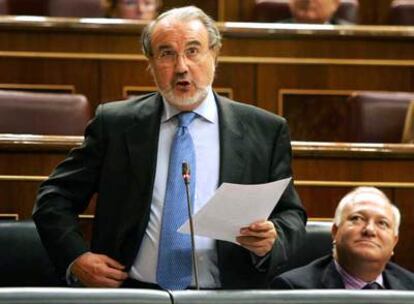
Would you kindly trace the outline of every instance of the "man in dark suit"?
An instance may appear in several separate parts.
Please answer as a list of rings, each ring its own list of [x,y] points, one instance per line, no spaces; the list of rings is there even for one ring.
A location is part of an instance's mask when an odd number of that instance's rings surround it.
[[[86,129],[84,142],[81,147],[74,149],[41,186],[33,216],[42,240],[52,259],[61,273],[85,286],[118,287],[159,287],[174,289],[171,285],[160,283],[165,267],[175,267],[173,255],[184,250],[181,243],[163,259],[165,248],[160,242],[171,238],[162,238],[163,223],[176,215],[165,216],[168,192],[172,152],[178,129],[192,138],[196,159],[192,183],[195,182],[194,209],[199,210],[214,193],[215,189],[223,182],[246,184],[266,183],[292,176],[291,167],[291,148],[288,130],[285,119],[260,109],[235,102],[215,94],[211,87],[214,77],[216,61],[221,44],[220,34],[213,21],[198,8],[187,7],[166,11],[144,29],[142,36],[143,50],[149,61],[149,68],[160,92],[122,101],[99,105],[95,117]],[[200,288],[263,288],[268,277],[282,270],[288,258],[298,246],[304,233],[306,215],[291,181],[268,220],[261,219],[240,229],[237,244],[200,237],[196,238],[196,256],[200,268]],[[77,220],[78,214],[83,212],[94,192],[98,194],[91,247],[90,250],[81,234]],[[191,123],[184,127],[176,122],[191,112],[196,113]],[[179,288],[194,287],[194,276],[191,283]],[[183,189],[180,203],[185,204]],[[173,179],[183,181],[180,174]],[[176,275],[168,270],[167,275]],[[177,232],[172,231],[175,240]]]
[[[414,274],[396,264],[389,261],[393,253],[394,248],[398,240],[398,232],[400,221],[400,212],[388,199],[383,192],[373,187],[359,187],[345,196],[338,205],[335,216],[332,232],[334,248],[333,255],[320,258],[305,266],[284,273],[273,280],[271,286],[277,289],[382,289],[414,290]]]
[[[335,13],[339,6],[341,0],[289,0],[289,7],[292,15],[292,19],[280,21],[286,23],[301,23],[324,24],[343,25],[352,24],[345,20],[335,17]]]

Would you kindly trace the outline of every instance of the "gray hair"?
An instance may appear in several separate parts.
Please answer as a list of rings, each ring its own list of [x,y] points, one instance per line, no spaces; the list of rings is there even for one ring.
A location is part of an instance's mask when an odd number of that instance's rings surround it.
[[[169,18],[173,18],[177,20],[182,21],[199,20],[206,28],[208,32],[209,40],[209,47],[213,49],[218,52],[221,47],[221,36],[219,31],[213,19],[206,14],[200,9],[194,6],[185,6],[187,7],[175,8],[167,11],[160,15],[156,19],[151,22],[144,28],[141,36],[141,40],[142,50],[145,56],[149,58],[153,56],[153,52],[151,44],[152,34],[155,27],[162,19]]]
[[[380,190],[374,187],[357,187],[342,198],[337,207],[335,212],[334,223],[337,227],[341,224],[343,220],[343,211],[346,206],[351,203],[355,202],[358,195],[365,193],[375,194],[390,205],[392,210],[394,221],[394,236],[398,236],[399,232],[399,228],[401,219],[401,215],[399,209],[393,204],[391,202],[385,194]]]

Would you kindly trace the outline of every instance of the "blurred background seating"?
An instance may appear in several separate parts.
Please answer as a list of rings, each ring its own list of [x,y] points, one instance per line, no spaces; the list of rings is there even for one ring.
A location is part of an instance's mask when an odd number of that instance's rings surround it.
[[[105,14],[104,9],[101,4],[101,0],[0,0],[0,14],[7,15],[26,15],[45,16],[68,17],[104,17]]]
[[[340,3],[339,7],[335,15],[339,18],[343,19],[355,24],[359,23],[359,17],[358,13],[359,9],[359,1],[357,0],[341,0]]]
[[[7,3],[8,14],[13,15],[35,15],[44,16],[47,9],[48,4],[48,0],[4,0],[8,2]]]
[[[4,15],[8,13],[8,11],[7,0],[0,0],[0,15]]]
[[[362,91],[353,93],[348,99],[350,112],[350,141],[357,142],[390,143],[401,143],[402,141],[404,126],[410,102],[414,99],[414,93],[396,92],[377,92]]]
[[[314,260],[329,254],[332,252],[332,238],[331,233],[332,223],[332,219],[309,219],[306,225],[306,234],[305,239],[302,245],[296,253],[291,258],[288,267],[284,270],[289,270],[307,265]]]
[[[105,13],[103,8],[101,4],[101,0],[49,0],[48,11],[49,16],[64,17],[92,17],[104,17]]]
[[[0,220],[0,287],[25,286],[39,287],[44,286],[61,286],[62,283],[56,273],[54,267],[49,259],[40,239],[33,221],[31,220],[16,221],[10,220]]]
[[[414,1],[410,0],[395,0],[391,2],[390,11],[390,24],[397,25],[414,25]]]
[[[273,22],[291,18],[291,15],[288,3],[288,0],[256,0],[255,11],[255,21],[260,22]]]
[[[341,19],[356,24],[365,24],[384,25],[388,24],[401,25],[414,25],[414,4],[412,0],[342,0],[334,18]],[[291,18],[291,14],[288,6],[288,0],[240,0],[231,4],[219,0],[205,1],[198,0],[193,3],[205,10],[215,19],[219,21],[238,21],[279,22],[282,20]],[[76,17],[105,17],[105,0],[99,0],[0,0],[0,15],[26,15],[49,16]],[[163,9],[186,5],[189,4],[183,0],[163,0]]]
[[[256,0],[255,8],[254,9],[255,21],[260,22],[280,22],[281,20],[288,19],[292,17],[289,7],[289,0]],[[351,23],[358,23],[358,11],[359,5],[358,0],[341,0],[339,7],[334,17],[348,21]]]
[[[2,90],[0,93],[0,133],[27,134],[52,135],[83,135],[83,132],[91,116],[89,103],[85,96],[76,94],[44,93],[23,92]]]
[[[105,16],[114,18],[118,18],[136,20],[153,20],[157,16],[161,9],[163,4],[163,0],[101,0],[103,6],[105,10]],[[190,4],[197,6],[194,2]],[[182,6],[180,5],[176,5],[173,7]]]
[[[369,25],[385,25],[389,24],[400,25],[414,25],[414,4],[412,0],[341,0],[340,6],[334,17],[348,21],[351,23]],[[291,16],[288,4],[288,0],[245,0],[231,1],[231,4],[225,1],[217,0],[206,1],[196,0],[191,3],[203,9],[215,19],[219,21],[238,21],[279,22],[284,19],[289,19]],[[26,15],[49,16],[78,17],[103,17],[105,14],[105,1],[109,0],[0,0],[0,15]],[[184,0],[163,0],[163,10],[189,4]]]

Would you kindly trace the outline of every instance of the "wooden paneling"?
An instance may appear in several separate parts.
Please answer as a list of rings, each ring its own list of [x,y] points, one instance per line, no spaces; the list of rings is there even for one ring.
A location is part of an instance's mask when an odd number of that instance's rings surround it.
[[[311,90],[321,92],[367,90],[414,91],[414,37],[411,29],[360,27],[312,27],[288,29],[276,25],[262,28],[246,25],[219,24],[224,37],[224,46],[220,55],[214,87],[233,95],[234,99],[261,107],[275,113],[280,113],[279,103],[284,92],[301,92]],[[76,93],[86,94],[93,108],[100,103],[124,98],[129,87],[155,88],[145,58],[138,51],[138,37],[144,22],[126,22],[118,24],[83,23],[75,19],[48,19],[47,26],[43,23],[16,21],[0,18],[0,84],[51,86],[72,86]],[[294,146],[294,173],[298,189],[311,217],[331,217],[339,198],[353,186],[363,183],[372,183],[382,188],[395,200],[403,212],[403,225],[401,229],[401,242],[395,257],[396,261],[414,271],[414,263],[408,254],[413,249],[409,243],[414,222],[411,197],[413,196],[414,148],[408,145],[406,149],[395,146],[346,145],[296,144]],[[0,214],[18,214],[23,218],[30,216],[39,182],[48,175],[56,164],[64,158],[69,148],[78,145],[81,139],[63,142],[49,137],[13,138],[0,136]],[[287,98],[296,105],[300,104],[299,94],[287,94]],[[90,215],[93,211],[93,203],[86,213]],[[90,224],[92,218],[82,219]]]
[[[83,94],[87,97],[93,108],[100,103],[100,83],[99,66],[98,62],[90,60],[62,59],[25,58],[5,57],[0,56],[0,70],[5,72],[0,73],[0,87],[19,88],[19,84],[25,90],[49,92],[63,92],[64,88],[71,89],[71,93]]]
[[[219,19],[218,18],[219,6],[219,0],[211,0],[207,1],[203,0],[194,0],[190,1],[184,0],[163,0],[163,6],[162,11],[164,11],[172,8],[185,6],[189,5],[193,5],[198,7],[200,8],[215,20]]]
[[[254,21],[254,12],[255,0],[195,0],[191,1],[181,0],[163,0],[163,6],[160,12],[163,12],[171,8],[189,5],[194,5],[202,9],[215,20],[222,21]],[[389,7],[392,0],[360,0],[359,16],[360,24],[388,24]],[[49,14],[46,8],[37,6],[33,7],[28,6],[25,10],[19,9],[12,9],[11,11],[12,15],[37,15],[44,16]]]
[[[64,85],[42,84],[24,84],[20,83],[14,84],[10,83],[6,84],[1,84],[0,82],[0,89],[3,90],[16,90],[21,91],[38,92],[61,93],[72,94],[76,93],[75,87],[72,85]]]
[[[150,91],[150,88],[155,88],[154,82],[150,73],[147,69],[147,65],[146,61],[104,61],[101,68],[102,74],[102,102],[120,99],[125,97],[126,88],[131,87],[143,88],[137,91],[144,93]],[[230,91],[233,98],[248,103],[254,103],[255,97],[255,84],[250,79],[255,76],[255,68],[253,64],[230,64],[224,63],[218,65],[217,72],[217,76],[214,82],[213,86],[224,92],[227,97]]]
[[[317,90],[346,90],[351,91],[356,90],[413,91],[413,68],[410,66],[370,66],[346,64],[323,64],[262,64],[258,65],[257,75],[258,93],[257,98],[259,106],[276,113],[281,113],[278,108],[280,91],[288,89]]]
[[[359,18],[361,24],[388,24],[389,18],[389,10],[392,0],[360,0],[359,3],[360,7]]]
[[[218,65],[216,73],[216,78],[214,82],[213,87],[231,88],[233,92],[233,98],[244,103],[255,104],[256,97],[255,96],[255,82],[251,82],[253,76],[254,79],[256,72],[256,68],[254,64],[243,64],[225,63],[223,62]]]
[[[82,138],[74,136],[64,136],[18,135],[8,135],[0,134],[0,214],[17,214],[20,219],[30,218],[36,197],[37,190],[41,182],[49,175],[59,162],[63,160],[71,148],[77,146],[81,143]]]
[[[388,23],[389,11],[390,4],[393,0],[359,0],[359,24],[382,25]],[[219,21],[254,21],[254,10],[255,0],[216,0],[220,2],[219,7],[223,12],[220,16]]]
[[[101,98],[103,102],[114,100],[118,100],[124,98],[124,91],[125,87],[129,86],[152,87],[156,87],[150,73],[147,69],[148,64],[143,60],[138,61],[134,60],[135,61],[101,61],[101,81],[102,85]]]
[[[381,25],[388,24],[389,10],[390,4],[393,0],[359,0],[359,24]],[[224,12],[221,16],[220,21],[254,21],[254,10],[255,0],[222,0],[222,1],[218,8],[223,7],[222,11]]]
[[[319,90],[279,90],[278,114],[284,116],[288,122],[292,140],[305,141],[319,141],[348,142],[350,138],[349,126],[350,122],[349,108],[347,98],[351,95],[352,91]]]
[[[414,151],[414,145],[389,145],[375,144],[371,145],[341,144],[311,144],[296,142],[293,146],[294,155],[293,162],[293,170],[297,188],[309,217],[332,217],[339,200],[354,187],[363,185],[376,186],[385,192],[388,196],[400,209],[402,216],[402,224],[400,228],[400,241],[393,258],[398,263],[414,271],[414,262],[411,254],[414,247],[411,241],[414,222],[414,207],[412,199],[414,195],[414,182],[413,178],[414,166],[414,155],[410,150]]]
[[[26,219],[31,217],[32,212],[36,197],[37,190],[39,186],[40,182],[16,181],[11,181],[9,182],[0,180],[1,197],[0,202],[1,209],[1,213],[16,213],[20,219]]]
[[[324,27],[288,28],[278,25],[227,24],[219,23],[224,38],[214,86],[233,89],[235,99],[278,113],[278,96],[281,90],[289,89],[348,90],[374,90],[413,91],[414,44],[411,29],[384,27]],[[29,21],[0,16],[0,67],[5,73],[0,74],[0,83],[5,85],[72,86],[76,92],[87,95],[93,109],[100,103],[124,98],[125,87],[155,87],[152,77],[148,71],[146,59],[140,52],[138,38],[145,22],[131,21],[98,23],[100,21],[84,23],[77,19],[57,18],[45,18],[49,23]]]
[[[411,241],[414,222],[414,207],[412,200],[414,193],[414,183],[413,179],[414,165],[414,145],[350,144],[313,143],[293,142],[293,167],[296,186],[309,216],[314,218],[327,217],[332,217],[337,204],[342,196],[355,186],[366,185],[376,186],[384,190],[400,209],[403,216],[400,232],[400,243],[394,257],[394,261],[414,271],[414,262],[410,254],[414,248]],[[17,215],[21,220],[30,217],[39,184],[65,156],[70,148],[77,146],[81,143],[82,137],[30,136],[12,136],[0,135],[0,215]],[[94,208],[94,200],[81,218],[82,226],[87,236],[90,237]]]
[[[254,13],[255,0],[219,0],[219,16],[218,21],[244,21],[242,22],[250,21],[254,21]]]

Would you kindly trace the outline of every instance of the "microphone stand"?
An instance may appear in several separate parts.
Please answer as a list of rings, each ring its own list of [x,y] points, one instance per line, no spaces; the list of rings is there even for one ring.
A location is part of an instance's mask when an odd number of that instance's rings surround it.
[[[186,191],[187,202],[188,210],[188,215],[190,227],[190,231],[192,248],[192,252],[193,270],[194,268],[196,290],[200,290],[199,281],[198,267],[196,257],[195,241],[194,236],[194,229],[191,204],[190,191],[189,186],[191,179],[190,169],[188,163],[184,161],[182,164],[182,174],[185,185]]]

